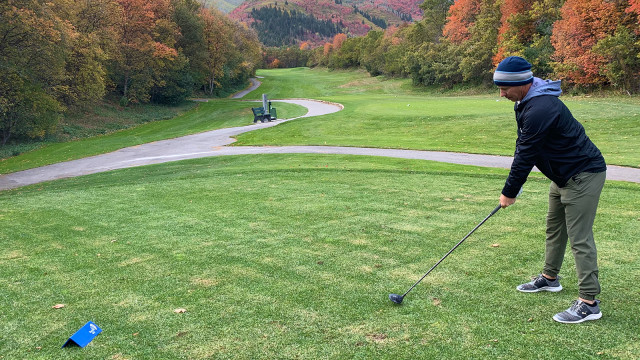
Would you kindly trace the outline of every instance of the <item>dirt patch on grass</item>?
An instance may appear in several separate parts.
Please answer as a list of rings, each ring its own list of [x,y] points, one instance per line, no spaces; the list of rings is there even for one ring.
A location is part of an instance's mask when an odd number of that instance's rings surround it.
[[[378,344],[387,342],[388,336],[389,335],[382,333],[378,334],[370,334],[366,335],[367,339],[370,341]]]

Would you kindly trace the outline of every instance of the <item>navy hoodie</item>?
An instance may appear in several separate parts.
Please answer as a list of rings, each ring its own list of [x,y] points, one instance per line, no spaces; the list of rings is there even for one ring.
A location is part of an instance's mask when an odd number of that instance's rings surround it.
[[[560,81],[543,80],[535,77],[534,81],[526,96],[521,101],[516,103],[514,108],[518,127],[515,153],[510,172],[502,192],[507,197],[514,198],[526,180],[534,165],[546,176],[560,187],[564,187],[573,175],[583,172],[599,172],[606,171],[605,161],[601,153],[586,134],[584,128],[573,116],[569,110],[559,98],[561,92]]]

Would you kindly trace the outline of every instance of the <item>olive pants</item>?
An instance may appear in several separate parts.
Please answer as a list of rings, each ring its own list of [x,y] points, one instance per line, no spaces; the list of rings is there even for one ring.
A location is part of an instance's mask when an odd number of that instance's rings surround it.
[[[562,188],[558,187],[554,182],[551,183],[549,195],[549,207],[547,217],[546,244],[544,273],[549,276],[556,277],[560,271],[568,240],[575,260],[579,291],[579,297],[588,300],[594,300],[596,295],[600,294],[600,285],[598,279],[597,252],[592,229],[600,196],[606,177],[606,172],[594,173],[583,172],[576,175]]]

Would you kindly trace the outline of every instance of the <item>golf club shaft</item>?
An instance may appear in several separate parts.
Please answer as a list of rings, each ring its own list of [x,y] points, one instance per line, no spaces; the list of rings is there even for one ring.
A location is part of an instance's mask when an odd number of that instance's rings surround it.
[[[429,270],[426,274],[425,274],[414,284],[401,296],[403,297],[405,296],[416,286],[433,270],[450,254],[460,245],[476,230],[492,216],[496,213],[501,209],[501,205],[498,205],[493,211],[472,230],[461,240],[434,265]]]

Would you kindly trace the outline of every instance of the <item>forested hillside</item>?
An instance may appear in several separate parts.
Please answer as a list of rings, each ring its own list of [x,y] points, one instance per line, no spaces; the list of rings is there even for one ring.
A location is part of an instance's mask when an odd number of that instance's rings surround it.
[[[0,146],[12,139],[42,138],[54,131],[63,113],[69,109],[92,106],[106,97],[120,99],[120,105],[151,102],[166,104],[179,103],[197,90],[212,96],[230,87],[245,85],[248,79],[262,63],[261,48],[254,31],[231,20],[215,9],[204,9],[197,0],[99,0],[87,1],[3,0],[0,4]]]
[[[422,13],[419,7],[421,0],[394,0],[390,1],[374,0],[286,0],[282,1],[262,0],[247,0],[230,13],[230,17],[248,24],[257,30],[258,35],[265,45],[272,46],[287,46],[306,42],[317,46],[332,38],[325,32],[318,32],[313,30],[318,26],[308,19],[315,18],[322,22],[331,22],[338,27],[338,31],[344,33],[348,36],[363,36],[373,29],[384,29],[390,26],[421,19]],[[261,8],[278,8],[281,13],[289,17],[304,15],[308,16],[307,20],[298,24],[291,30],[292,34],[285,34],[289,29],[283,23],[279,23],[283,18],[275,12],[261,12]],[[271,28],[270,32],[262,32],[267,28]],[[256,18],[256,14],[263,16]],[[276,30],[277,25],[282,28]]]
[[[289,11],[276,7],[267,6],[262,8],[252,10],[250,15],[255,21],[252,25],[256,31],[259,39],[264,46],[281,46],[285,44],[296,44],[300,39],[321,38],[330,38],[344,30],[340,23],[335,23],[330,20],[319,20],[310,15],[299,12],[295,10]]]
[[[381,75],[411,78],[416,85],[451,88],[458,86],[488,86],[492,84],[492,75],[498,62],[508,56],[515,55],[526,57],[532,64],[535,74],[540,77],[562,79],[564,88],[576,92],[591,92],[603,89],[616,91],[630,95],[640,93],[640,0],[425,0],[421,6],[423,13],[422,20],[370,31],[365,36],[348,36],[339,33],[320,46],[312,46],[304,41],[300,46],[267,50],[265,62],[269,67],[324,66],[331,68],[364,68],[373,76]]]

